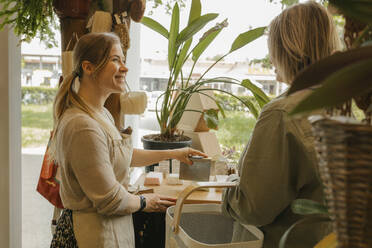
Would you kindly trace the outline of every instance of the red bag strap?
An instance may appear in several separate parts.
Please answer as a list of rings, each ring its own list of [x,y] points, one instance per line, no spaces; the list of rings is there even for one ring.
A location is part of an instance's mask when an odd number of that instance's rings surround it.
[[[54,161],[49,160],[48,152],[49,148],[50,141],[52,137],[53,133],[53,131],[51,131],[51,133],[47,148],[43,159],[42,167],[40,177],[44,179],[49,179],[53,177],[57,168],[57,166]]]

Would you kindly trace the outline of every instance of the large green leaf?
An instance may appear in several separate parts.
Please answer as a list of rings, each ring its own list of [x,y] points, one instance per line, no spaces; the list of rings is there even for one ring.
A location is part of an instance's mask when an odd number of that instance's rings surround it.
[[[368,0],[330,0],[330,3],[334,5],[339,9],[341,10],[341,12],[362,22],[372,24],[372,1]]]
[[[215,19],[218,15],[219,14],[211,13],[209,14],[203,15],[196,19],[181,31],[177,38],[177,39],[176,43],[179,45],[185,41],[191,38],[195,34],[201,30],[207,23]]]
[[[223,118],[227,118],[226,117],[224,110],[219,101],[216,100],[215,102],[218,107],[219,110]]]
[[[325,58],[309,66],[296,77],[291,86],[288,92],[288,96],[289,95],[295,92],[318,84],[331,74],[339,70],[343,67],[362,60],[370,59],[372,56],[372,46],[367,46],[343,52],[338,52],[331,56]]]
[[[206,122],[208,127],[216,130],[218,127],[218,110],[212,109],[208,109],[210,110],[205,111],[203,115],[203,117]]]
[[[193,52],[192,60],[195,61],[197,61],[201,55],[221,31],[223,28],[227,26],[227,20],[226,20],[221,23],[218,24],[212,28],[205,32],[199,41],[199,43],[194,47]]]
[[[201,4],[200,0],[192,0],[192,2],[190,10],[188,24],[192,23],[193,21],[201,16]]]
[[[302,215],[315,214],[328,214],[328,211],[326,206],[315,201],[307,199],[297,199],[293,201],[291,205],[292,212]]]
[[[147,17],[143,17],[141,21],[142,24],[148,27],[154,31],[165,37],[167,40],[169,36],[168,30],[163,26],[159,23],[151,18]]]
[[[193,50],[193,54],[192,59],[193,61],[197,61],[201,55],[205,50],[211,43],[221,31],[222,30],[217,30],[210,33],[202,40],[197,44]]]
[[[248,79],[244,79],[241,84],[243,86],[252,92],[252,93],[255,97],[261,108],[270,101],[270,98],[259,88],[255,85]]]
[[[354,97],[370,91],[372,88],[372,59],[368,59],[345,67],[331,75],[322,82],[322,86],[316,89],[313,93],[298,104],[291,114],[296,114],[301,112],[305,112],[321,108],[335,106],[344,102]]]
[[[177,3],[174,6],[172,13],[172,17],[171,22],[169,34],[168,53],[168,60],[170,70],[172,67],[173,69],[173,65],[177,51],[178,47],[177,48],[176,42],[179,30],[179,7]]]
[[[186,58],[186,56],[190,47],[192,43],[192,39],[190,39],[184,43],[184,45],[181,50],[178,58],[177,61],[174,73],[175,75],[175,77],[173,78],[177,79],[179,73],[183,65]]]
[[[245,101],[239,98],[242,103],[247,107],[251,114],[253,114],[253,116],[257,119],[259,115],[259,112],[251,101],[247,100],[248,101]]]
[[[258,27],[260,28],[253,29],[246,32],[240,34],[234,41],[232,45],[229,53],[233,52],[234,51],[243,47],[249,43],[255,40],[263,35],[266,28],[267,27]]]

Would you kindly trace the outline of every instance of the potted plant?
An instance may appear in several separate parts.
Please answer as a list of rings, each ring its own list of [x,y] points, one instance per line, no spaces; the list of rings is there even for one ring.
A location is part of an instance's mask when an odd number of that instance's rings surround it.
[[[314,87],[314,91],[293,110],[291,114],[297,114],[321,108],[328,108],[328,113],[338,113],[351,116],[351,100],[353,99],[358,107],[364,111],[365,115],[363,122],[358,122],[337,118],[326,117],[313,119],[314,133],[316,137],[316,149],[318,153],[320,175],[324,184],[324,191],[326,196],[328,208],[337,240],[337,247],[372,247],[372,160],[371,156],[372,132],[371,122],[372,106],[372,10],[372,1],[343,1],[329,0],[330,4],[346,18],[344,41],[349,50],[337,53],[314,64],[305,69],[293,82],[288,94],[310,87]]]
[[[201,5],[200,0],[193,0],[191,7],[187,26],[181,30],[179,26],[180,18],[178,3],[175,3],[172,11],[170,28],[169,30],[153,19],[145,17],[141,20],[143,24],[164,37],[168,40],[168,54],[169,76],[166,90],[157,98],[163,100],[160,109],[156,103],[156,117],[160,127],[160,135],[144,136],[142,139],[145,149],[165,149],[183,147],[189,145],[191,141],[188,137],[184,137],[176,128],[184,112],[189,111],[201,112],[205,121],[210,128],[216,128],[218,120],[218,115],[219,111],[224,117],[224,111],[221,103],[214,98],[219,110],[209,110],[205,112],[191,109],[187,109],[187,105],[192,95],[198,93],[210,97],[205,92],[209,90],[216,90],[233,96],[242,101],[256,118],[258,115],[258,111],[251,102],[242,100],[238,97],[229,92],[223,90],[204,87],[211,83],[222,83],[235,84],[246,88],[250,90],[256,98],[261,107],[270,99],[257,87],[247,79],[241,82],[233,78],[225,77],[205,78],[206,73],[212,69],[215,65],[228,55],[246,45],[264,34],[265,27],[257,28],[241,34],[237,37],[231,46],[230,50],[211,65],[200,77],[192,79],[191,75],[200,57],[207,48],[227,25],[227,20],[217,24],[213,27],[204,32],[199,41],[193,47],[192,44],[194,35],[198,34],[204,27],[218,16],[218,14],[212,13],[201,15]],[[185,63],[190,57],[192,61],[192,69],[186,74],[183,67]]]

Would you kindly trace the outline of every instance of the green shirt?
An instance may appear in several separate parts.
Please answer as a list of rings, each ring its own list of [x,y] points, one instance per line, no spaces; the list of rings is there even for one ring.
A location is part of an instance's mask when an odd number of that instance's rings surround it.
[[[302,99],[310,92],[303,91],[288,97],[280,96],[266,105],[259,117],[251,137],[240,159],[238,168],[240,179],[238,187],[226,190],[223,199],[223,213],[232,217],[238,222],[258,226],[264,233],[264,248],[278,247],[279,241],[284,232],[295,222],[303,217],[292,213],[290,206],[293,200],[300,198],[312,199],[319,202],[323,202],[322,186],[318,174],[316,154],[314,148],[314,139],[309,121],[304,117],[295,119],[288,116],[288,112]],[[325,235],[326,224],[296,228],[288,240],[286,247],[311,247]],[[243,240],[245,235],[242,228],[235,225],[233,241]]]

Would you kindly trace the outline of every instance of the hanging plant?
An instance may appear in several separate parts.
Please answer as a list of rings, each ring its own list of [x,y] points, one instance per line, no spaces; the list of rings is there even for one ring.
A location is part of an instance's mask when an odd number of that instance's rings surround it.
[[[47,47],[57,46],[55,38],[55,29],[57,29],[56,17],[53,11],[53,0],[40,0],[36,1],[30,0],[22,0],[18,1],[10,0],[0,0],[2,7],[0,11],[0,19],[1,17],[0,29],[4,29],[5,25],[9,25],[14,28],[15,34],[21,37],[21,42],[29,42],[36,37],[43,41]]]
[[[0,30],[9,25],[14,28],[15,34],[20,37],[20,42],[30,42],[33,38],[38,38],[49,48],[57,45],[55,34],[59,27],[58,19],[54,11],[55,2],[62,2],[59,6],[69,4],[73,4],[79,7],[91,2],[91,0],[87,1],[79,1],[83,3],[79,5],[77,0],[66,0],[62,1],[50,0],[0,0],[0,4],[2,7],[0,10]],[[104,8],[103,0],[93,0],[98,8],[99,10]],[[78,15],[77,18],[87,18],[84,16]],[[89,12],[83,12],[87,15]],[[71,9],[72,12],[76,9]]]

